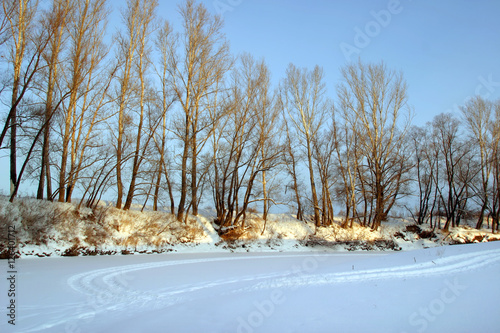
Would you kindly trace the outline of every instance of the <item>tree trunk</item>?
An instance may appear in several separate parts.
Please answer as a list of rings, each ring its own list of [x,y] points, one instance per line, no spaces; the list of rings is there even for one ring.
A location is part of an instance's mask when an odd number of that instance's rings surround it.
[[[310,145],[311,144],[309,138],[307,144],[307,148],[309,167],[309,175],[311,187],[312,196],[312,200],[314,208],[314,220],[316,227],[320,226],[320,210],[318,204],[318,199],[317,195],[315,182],[314,177],[314,172],[312,158],[312,153]]]
[[[482,226],[484,218],[484,214],[486,210],[487,206],[487,202],[483,202],[478,220],[476,224],[476,229],[478,229],[478,230],[482,228]]]
[[[262,178],[263,196],[263,200],[264,198],[263,205],[263,219],[265,223],[267,222],[269,206],[268,208],[268,200],[267,191],[266,184],[267,186],[266,175],[266,171],[263,171],[262,174]],[[265,230],[265,225],[264,228]]]
[[[197,171],[198,173],[197,166],[197,157],[198,149],[196,139],[196,130],[193,130],[193,136],[191,150],[192,150],[191,171],[191,192],[192,210],[192,214],[196,217],[198,214],[198,186],[197,181],[198,183]]]
[[[181,168],[181,190],[179,204],[178,203],[177,220],[182,221],[185,211],[185,207],[187,192],[187,163],[189,152],[189,127],[187,124],[185,130],[184,144],[184,148],[182,157]],[[186,115],[186,123],[189,123],[189,117],[190,116]]]
[[[10,181],[11,197],[17,190],[17,110],[11,118],[10,141]]]

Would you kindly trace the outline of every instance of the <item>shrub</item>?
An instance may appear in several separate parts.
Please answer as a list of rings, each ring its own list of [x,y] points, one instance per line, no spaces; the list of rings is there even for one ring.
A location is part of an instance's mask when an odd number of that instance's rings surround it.
[[[436,236],[433,230],[425,230],[419,233],[418,232],[418,236],[423,239],[430,239],[436,237]]]
[[[79,256],[81,248],[76,244],[73,245],[73,246],[65,250],[61,255],[64,256]]]
[[[398,238],[405,239],[405,235],[401,232],[399,231],[395,233],[394,236],[396,238]]]
[[[410,232],[418,234],[422,232],[421,228],[417,225],[410,225],[406,226],[406,232]]]

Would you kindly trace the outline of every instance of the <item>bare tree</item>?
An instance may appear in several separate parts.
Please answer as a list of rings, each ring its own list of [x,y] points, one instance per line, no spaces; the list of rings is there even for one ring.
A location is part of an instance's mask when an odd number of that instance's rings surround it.
[[[26,44],[28,53],[25,61],[21,63],[21,67],[22,73],[20,73],[20,78],[19,85],[17,87],[18,92],[17,97],[11,105],[4,123],[3,129],[0,135],[0,147],[4,142],[4,140],[10,128],[11,121],[13,116],[18,117],[17,109],[24,99],[27,93],[34,85],[35,78],[44,66],[42,66],[42,55],[51,38],[50,31],[46,31],[43,29],[39,29],[37,33],[31,33],[29,40]],[[32,32],[37,29],[33,27]]]
[[[334,212],[332,196],[332,190],[337,180],[333,170],[335,155],[336,143],[334,139],[335,136],[333,132],[335,128],[331,127],[322,132],[313,142],[314,151],[313,155],[321,184],[322,191],[321,192],[321,225],[331,225],[334,221]]]
[[[356,198],[357,192],[357,188],[359,181],[358,176],[358,169],[360,162],[359,158],[356,131],[351,129],[351,125],[356,125],[355,121],[348,120],[352,115],[349,110],[348,103],[344,105],[344,101],[340,100],[339,109],[343,122],[338,119],[334,115],[332,123],[332,129],[331,134],[333,142],[337,165],[336,172],[339,178],[338,184],[336,192],[340,198],[343,198],[345,209],[345,219],[342,225],[344,228],[348,226],[352,227],[354,220],[357,216],[357,202]]]
[[[299,188],[301,187],[300,182],[298,175],[298,171],[299,157],[296,153],[296,148],[294,145],[294,141],[291,136],[288,124],[285,120],[284,124],[286,132],[286,139],[283,158],[285,167],[287,173],[292,179],[290,184],[285,187],[285,194],[289,188],[293,190],[293,198],[291,202],[295,201],[297,206],[296,219],[303,221],[304,219],[304,214],[301,201],[301,194]],[[281,102],[281,99],[279,99],[281,108],[283,109]],[[282,117],[285,119],[285,116]]]
[[[112,76],[99,72],[99,68],[107,54],[107,47],[102,43],[106,26],[106,18],[109,13],[105,0],[78,0],[73,3],[74,9],[70,12],[68,30],[69,41],[68,64],[65,70],[66,89],[69,93],[69,100],[63,107],[61,137],[62,135],[61,159],[59,170],[58,200],[70,202],[73,191],[81,170],[85,164],[85,151],[91,143],[96,134],[95,129],[97,124],[103,121],[106,117],[103,107],[108,101],[106,97],[110,86]]]
[[[491,144],[492,148],[492,156],[491,161],[493,165],[492,174],[493,181],[490,190],[491,204],[490,215],[492,219],[492,232],[498,231],[499,222],[500,216],[500,100],[495,103],[495,114],[492,123],[489,125],[491,126],[492,138]]]
[[[256,102],[257,121],[258,141],[261,149],[259,158],[262,162],[263,170],[261,174],[263,215],[263,218],[266,223],[271,203],[276,203],[274,199],[270,196],[270,190],[268,182],[269,178],[268,170],[272,169],[265,164],[276,166],[281,161],[271,160],[270,157],[276,157],[276,154],[283,150],[279,142],[282,131],[280,121],[281,110],[274,101],[275,97],[271,94],[270,81],[270,73],[268,68],[264,61],[260,61],[256,66],[259,73],[259,79],[258,96]]]
[[[495,138],[495,134],[492,130],[494,125],[492,123],[494,115],[495,107],[494,103],[485,100],[478,96],[468,101],[460,108],[468,129],[471,134],[471,139],[475,148],[478,152],[479,156],[480,174],[479,182],[471,182],[470,186],[474,190],[475,198],[478,200],[481,207],[476,227],[479,230],[482,226],[486,210],[491,207],[489,193],[489,188],[494,167],[493,163],[494,146],[493,142]]]
[[[174,95],[169,84],[169,80],[168,76],[169,70],[169,55],[171,54],[172,42],[172,29],[166,20],[163,26],[158,32],[158,36],[156,42],[156,46],[160,55],[160,65],[156,71],[161,83],[161,88],[160,95],[162,115],[160,128],[162,132],[157,140],[155,136],[155,144],[160,156],[157,166],[153,208],[156,212],[158,208],[158,202],[161,185],[162,176],[164,176],[167,184],[171,213],[175,214],[175,206],[173,192],[173,187],[171,182],[169,169],[167,163],[166,155],[167,143],[167,112],[175,101]]]
[[[119,73],[118,72],[119,89],[117,101],[118,105],[118,133],[116,137],[116,156],[117,160],[116,167],[116,175],[117,195],[116,208],[122,208],[123,190],[122,170],[124,162],[128,159],[124,155],[125,145],[127,142],[125,132],[125,126],[131,122],[131,118],[127,113],[134,88],[134,78],[133,67],[139,42],[141,25],[139,14],[141,10],[141,0],[127,0],[127,7],[122,14],[126,29],[125,33],[120,32],[117,36]]]
[[[297,133],[298,138],[305,149],[307,158],[310,184],[312,196],[312,203],[314,210],[314,221],[316,226],[320,226],[320,209],[318,201],[314,171],[313,155],[314,151],[313,143],[319,132],[326,110],[326,102],[324,97],[325,91],[325,85],[323,82],[323,70],[317,66],[311,71],[304,69],[300,69],[290,64],[287,70],[286,77],[283,83],[281,94],[282,93],[283,106],[288,115],[288,119]]]
[[[57,104],[57,98],[61,98],[57,95],[57,91],[62,88],[57,85],[61,78],[60,74],[61,54],[63,53],[67,30],[68,17],[72,8],[72,3],[68,0],[53,0],[52,5],[45,15],[45,19],[43,23],[43,28],[51,32],[52,37],[49,42],[48,48],[45,51],[44,58],[46,65],[46,74],[43,78],[45,89],[45,122],[52,118],[52,113],[55,112],[54,105]],[[50,135],[52,128],[50,121],[45,128],[43,135],[42,148],[41,164],[37,195],[37,199],[43,199],[43,194],[45,183],[47,186],[47,198],[52,200],[52,192],[50,166],[49,157]]]
[[[432,125],[428,124],[427,128],[413,127],[411,131],[410,138],[413,144],[415,169],[414,169],[419,192],[418,199],[418,210],[415,217],[416,222],[419,224],[430,222],[430,226],[433,227],[432,220],[436,203],[436,188],[438,181],[438,164],[436,156],[436,146],[433,141],[431,129]]]
[[[116,164],[115,152],[108,145],[103,145],[94,150],[97,158],[92,158],[93,162],[86,167],[89,171],[86,176],[82,176],[80,180],[81,180],[83,190],[82,197],[78,205],[78,209],[85,201],[86,207],[93,208],[97,206],[103,194],[111,187],[113,174]]]
[[[146,115],[146,105],[147,101],[146,92],[146,74],[150,64],[149,53],[149,47],[150,35],[156,29],[155,22],[155,10],[158,5],[157,0],[137,0],[137,5],[133,4],[136,10],[134,20],[138,20],[137,43],[137,61],[136,68],[139,81],[139,85],[138,89],[139,97],[138,101],[139,105],[139,122],[137,127],[136,142],[134,153],[132,169],[132,175],[125,203],[123,209],[130,209],[134,195],[137,178],[140,166],[144,160],[145,152],[152,137],[154,131],[150,132],[146,135],[146,139],[144,143],[140,142],[145,134],[143,127]]]
[[[234,216],[240,212],[239,205],[240,192],[248,180],[247,175],[250,171],[254,160],[259,151],[256,145],[255,132],[257,122],[255,102],[258,97],[259,78],[252,58],[244,55],[241,59],[241,67],[235,68],[232,73],[232,83],[221,106],[222,110],[217,116],[219,117],[218,124],[213,134],[213,167],[212,178],[214,193],[214,199],[217,212],[216,222],[222,226],[234,225],[235,221]]]
[[[11,1],[5,0],[1,1],[2,5],[2,9],[0,11],[0,46],[1,46],[6,43],[9,39],[9,18],[11,18],[13,14],[12,12],[17,9],[12,5],[16,3]]]
[[[227,93],[218,124],[213,135],[213,158],[211,176],[214,193],[214,199],[217,211],[217,223],[222,226],[235,225],[242,218],[244,223],[248,207],[251,203],[260,202],[270,202],[272,198],[262,192],[262,197],[254,197],[257,192],[254,187],[259,176],[275,167],[280,162],[282,150],[278,145],[272,143],[271,139],[275,130],[264,125],[264,119],[272,123],[277,121],[277,115],[279,110],[275,110],[270,102],[269,89],[269,72],[263,61],[257,63],[250,55],[242,55],[241,60],[241,66],[233,71],[231,88]],[[267,114],[271,118],[265,118]]]
[[[15,71],[12,89],[12,102],[0,138],[0,145],[2,144],[8,130],[11,130],[11,158],[17,154],[17,144],[18,138],[16,133],[19,121],[28,125],[23,128],[27,149],[23,154],[25,158],[18,175],[11,183],[11,202],[17,194],[22,177],[30,162],[40,137],[48,127],[55,113],[51,112],[48,118],[43,109],[36,106],[32,100],[28,103],[25,102],[28,91],[33,92],[35,77],[48,66],[42,65],[46,49],[54,38],[55,29],[36,29],[33,17],[36,11],[36,3],[30,2],[19,2],[15,1],[9,3],[14,10],[10,11],[9,24],[15,24],[20,26],[10,27],[10,32],[17,31],[18,35],[10,38],[13,43],[11,50],[11,60],[14,65]],[[62,95],[54,105],[54,110],[58,109],[67,95]],[[16,169],[16,161],[11,161],[11,171]],[[19,23],[19,16],[15,15],[21,15],[23,23]],[[23,111],[19,112],[19,106],[23,106]],[[18,172],[13,172],[10,176],[14,176]],[[14,119],[14,127],[12,123]]]
[[[183,111],[181,124],[178,124],[176,133],[183,146],[181,161],[181,181],[180,198],[178,206],[177,216],[180,221],[186,210],[186,201],[188,193],[188,161],[190,160],[191,204],[194,216],[198,214],[198,155],[210,135],[204,135],[200,142],[200,132],[209,131],[213,128],[206,108],[203,104],[208,94],[214,93],[214,88],[231,66],[232,62],[229,55],[229,48],[222,30],[223,23],[221,17],[211,15],[203,4],[197,4],[192,0],[187,0],[179,9],[183,24],[183,31],[180,36],[180,54],[175,53],[176,47],[173,47],[169,65],[171,84]]]
[[[387,69],[384,64],[364,64],[360,62],[342,67],[343,82],[339,87],[339,97],[343,104],[353,115],[351,127],[357,137],[363,139],[358,141],[359,148],[363,158],[361,169],[358,173],[361,178],[362,184],[367,186],[371,194],[365,198],[371,201],[370,206],[372,221],[372,228],[376,230],[387,217],[389,212],[399,197],[403,194],[402,190],[409,180],[407,174],[411,167],[407,162],[405,152],[405,138],[409,125],[409,114],[410,110],[407,104],[407,86],[402,74]],[[365,199],[365,212],[367,205]],[[407,121],[401,124],[402,120]]]
[[[463,213],[463,208],[469,198],[468,191],[470,181],[474,178],[477,173],[474,163],[471,146],[470,142],[462,139],[460,122],[457,118],[450,114],[440,114],[435,117],[433,121],[433,132],[439,152],[439,157],[440,168],[442,169],[444,186],[438,184],[438,193],[441,206],[444,210],[446,215],[446,221],[443,230],[448,231],[450,226],[455,226],[459,223]]]
[[[9,125],[10,131],[10,173],[11,195],[16,187],[17,175],[17,130],[18,126],[17,111],[17,106],[20,102],[20,98],[24,93],[24,91],[20,92],[22,73],[22,68],[26,50],[30,41],[30,34],[33,27],[35,15],[37,11],[38,1],[32,0],[19,0],[15,1],[3,1],[2,5],[5,17],[8,21],[9,39],[11,42],[10,55],[10,59],[13,69],[11,107],[6,122],[0,143],[1,144],[5,135],[5,130]]]
[[[97,161],[101,160],[101,156],[97,155],[95,159],[90,159],[87,153],[89,149],[103,145],[106,136],[102,134],[105,121],[111,116],[106,111],[106,106],[113,101],[107,97],[117,68],[112,66],[104,68],[103,64],[109,49],[103,42],[109,10],[106,6],[106,0],[81,0],[76,4],[76,8],[70,29],[70,37],[72,42],[70,67],[68,84],[70,95],[68,109],[65,113],[64,132],[63,142],[68,142],[67,133],[67,117],[71,117],[70,143],[70,166],[67,177],[66,201],[71,202],[72,194],[83,170]],[[82,92],[75,95],[75,90]],[[65,171],[61,167],[61,172]]]

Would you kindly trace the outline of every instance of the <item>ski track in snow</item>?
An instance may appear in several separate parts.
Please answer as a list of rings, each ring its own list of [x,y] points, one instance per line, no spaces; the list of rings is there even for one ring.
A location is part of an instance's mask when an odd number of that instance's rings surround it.
[[[295,277],[285,277],[271,281],[266,281],[242,290],[253,291],[266,289],[287,288],[295,288],[303,286],[323,285],[378,280],[429,277],[439,275],[449,275],[468,271],[472,271],[491,264],[500,260],[500,250],[491,250],[457,255],[437,259],[417,264],[378,269],[365,270],[326,274],[306,274]]]
[[[44,312],[50,314],[51,321],[47,323],[46,318],[44,324],[34,326],[26,332],[35,332],[52,328],[57,326],[80,321],[87,322],[93,320],[97,314],[107,311],[122,311],[134,307],[136,312],[141,309],[148,311],[163,308],[195,299],[191,293],[205,289],[228,285],[236,283],[254,282],[263,279],[271,279],[285,276],[286,272],[268,274],[241,276],[236,276],[232,278],[215,280],[205,282],[180,285],[173,287],[158,289],[151,291],[142,291],[133,289],[128,283],[134,279],[125,274],[146,270],[171,266],[186,265],[214,262],[246,260],[276,259],[276,256],[246,256],[248,257],[191,259],[119,266],[95,270],[74,275],[67,280],[68,285],[74,290],[86,296],[88,304],[66,304],[60,307],[56,306],[52,309]],[[298,255],[282,255],[278,258],[294,258]],[[31,311],[37,312],[38,308],[30,308]]]
[[[155,310],[197,299],[196,292],[200,292],[211,288],[222,287],[218,294],[247,293],[261,290],[283,288],[295,288],[305,286],[315,286],[378,280],[425,277],[464,272],[480,268],[500,260],[500,249],[496,249],[449,256],[415,264],[385,268],[323,274],[299,274],[288,271],[256,275],[236,276],[230,278],[180,285],[173,287],[144,291],[136,290],[128,284],[131,278],[125,274],[146,270],[171,266],[228,261],[292,258],[298,255],[262,256],[254,256],[231,258],[216,258],[194,259],[137,264],[100,269],[75,275],[66,280],[71,288],[87,297],[88,305],[84,306],[76,304],[65,304],[63,309],[55,307],[50,310],[52,321],[28,330],[32,332],[46,329],[80,320],[92,320],[96,314],[108,311],[123,311],[133,307],[134,309]],[[332,255],[327,254],[319,256],[327,257]],[[240,284],[247,285],[243,288]]]

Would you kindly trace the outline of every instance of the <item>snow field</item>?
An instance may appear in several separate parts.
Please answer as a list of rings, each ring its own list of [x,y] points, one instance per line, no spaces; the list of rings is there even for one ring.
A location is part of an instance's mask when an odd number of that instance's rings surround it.
[[[228,253],[176,254],[55,258],[22,258],[18,260],[19,280],[19,313],[16,328],[8,327],[4,319],[0,324],[0,331],[5,332],[302,332],[496,332],[500,323],[497,311],[499,289],[497,280],[500,272],[500,242],[439,247],[406,252],[348,253],[301,252],[295,253]]]
[[[9,325],[6,320],[0,322],[0,332],[293,332],[445,332],[498,332],[497,299],[499,294],[497,278],[500,271],[500,242],[451,246],[439,246],[450,243],[490,241],[498,237],[485,230],[476,230],[466,226],[454,228],[447,235],[436,229],[433,237],[425,238],[407,228],[412,222],[396,220],[385,223],[379,231],[373,231],[355,224],[353,228],[343,229],[337,225],[321,228],[297,220],[287,214],[271,215],[263,232],[264,222],[258,214],[249,214],[245,229],[238,230],[239,238],[222,240],[212,223],[214,213],[206,209],[197,217],[190,217],[187,224],[179,223],[169,213],[159,212],[122,211],[111,208],[91,209],[30,199],[17,200],[12,205],[0,197],[0,220],[15,228],[14,235],[21,257],[16,260],[16,326]],[[350,252],[354,250],[388,248],[365,245],[387,240],[403,251]],[[7,304],[6,294],[8,279],[0,279],[1,304]],[[92,256],[99,253],[116,254],[140,254],[133,256]],[[61,255],[81,255],[69,258]]]

